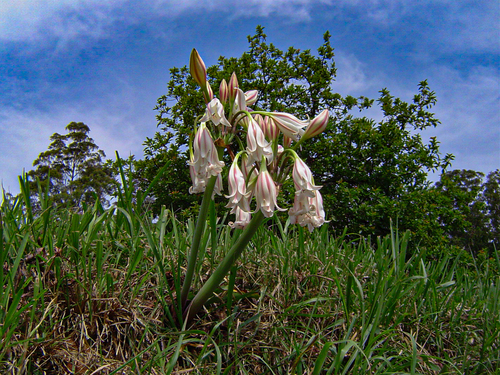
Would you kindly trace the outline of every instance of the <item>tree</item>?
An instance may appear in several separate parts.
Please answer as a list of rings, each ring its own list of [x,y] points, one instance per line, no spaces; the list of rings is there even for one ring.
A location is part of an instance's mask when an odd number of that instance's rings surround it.
[[[213,88],[218,88],[223,78],[227,80],[233,72],[237,73],[240,88],[244,91],[255,89],[259,90],[259,98],[252,108],[273,111],[285,111],[301,117],[315,117],[323,108],[329,108],[339,116],[343,116],[353,107],[366,108],[371,105],[371,101],[363,97],[357,99],[350,96],[345,98],[332,91],[331,84],[335,78],[336,72],[329,32],[324,33],[324,44],[318,48],[318,57],[311,54],[310,50],[301,51],[292,47],[285,52],[278,49],[272,44],[267,45],[263,27],[257,26],[256,35],[247,38],[251,47],[239,59],[220,57],[218,65],[207,68],[208,80]],[[187,188],[191,183],[187,163],[187,143],[193,128],[195,117],[204,111],[203,96],[196,83],[189,74],[188,67],[170,69],[171,76],[167,94],[159,98],[155,108],[158,112],[157,118],[160,131],[156,133],[154,138],[147,138],[145,142],[145,160],[137,162],[135,178],[140,188],[144,188],[153,180],[155,171],[174,160],[175,168],[153,191],[154,201],[153,210],[158,213],[163,205],[181,210],[189,208],[199,198],[188,195]]]
[[[345,227],[356,233],[376,235],[386,235],[390,229],[390,218],[400,229],[412,231],[416,240],[430,245],[429,240],[437,235],[434,231],[432,213],[427,209],[437,198],[428,189],[430,184],[426,178],[429,170],[446,170],[452,159],[451,155],[441,156],[436,138],[431,138],[429,143],[424,143],[419,132],[424,129],[437,126],[439,122],[429,110],[436,102],[435,93],[429,89],[427,82],[423,81],[419,86],[419,92],[415,95],[411,104],[391,96],[387,88],[382,90],[378,102],[385,117],[378,123],[366,117],[356,118],[350,115],[332,123],[320,137],[311,140],[305,147],[311,156],[307,163],[324,186],[322,190],[334,227],[341,229]]]
[[[440,180],[436,184],[436,188],[441,191],[443,196],[447,198],[451,209],[441,212],[440,222],[452,244],[465,249],[471,254],[476,256],[482,251],[487,250],[492,251],[499,248],[499,226],[500,204],[500,169],[489,173],[485,182],[483,173],[471,170],[453,170],[442,174]]]
[[[42,152],[34,162],[35,169],[28,172],[31,179],[31,192],[35,197],[37,193],[37,179],[45,192],[47,188],[54,204],[71,207],[79,207],[83,204],[93,204],[98,198],[102,203],[107,204],[107,198],[114,190],[115,183],[111,169],[104,164],[105,153],[95,144],[93,139],[88,136],[90,128],[82,122],[72,122],[64,128],[69,132],[63,135],[55,133],[49,138],[51,142],[47,151]]]
[[[484,190],[483,195],[487,211],[487,223],[491,232],[492,250],[500,250],[500,169],[490,172],[487,177],[486,181],[483,186]]]
[[[334,91],[336,72],[333,49],[330,44],[330,33],[324,33],[324,43],[317,49],[317,55],[291,47],[286,51],[281,51],[272,44],[267,44],[263,28],[259,26],[254,36],[248,37],[249,50],[239,58],[220,57],[218,64],[207,69],[209,83],[217,94],[221,79],[228,79],[233,71],[237,74],[240,88],[244,91],[255,89],[259,90],[259,98],[252,108],[270,111],[286,111],[300,118],[312,118],[326,107],[332,115],[329,126],[323,135],[304,143],[305,154],[311,155],[306,161],[319,183],[323,184],[322,194],[325,200],[325,209],[333,227],[341,231],[346,227],[353,233],[381,235],[388,233],[391,219],[399,222],[400,229],[411,229],[421,240],[431,236],[436,218],[428,216],[428,211],[414,210],[415,206],[428,210],[437,193],[428,193],[427,171],[432,170],[445,170],[452,159],[452,155],[440,156],[438,141],[434,137],[426,144],[418,133],[427,127],[436,126],[440,123],[429,110],[436,102],[435,93],[430,90],[426,81],[420,83],[418,93],[410,104],[392,96],[387,89],[382,90],[378,102],[385,118],[378,123],[366,117],[353,117],[352,110],[369,108],[375,101],[362,97],[342,96]],[[187,67],[172,68],[167,94],[159,98],[156,106],[158,123],[161,128],[154,139],[146,139],[145,157],[136,179],[144,184],[150,182],[153,176],[140,172],[146,170],[153,171],[175,157],[176,163],[187,166],[187,144],[196,116],[204,112],[204,100],[201,92],[189,74]],[[176,201],[173,197],[179,186],[190,186],[187,167],[182,172],[169,174],[168,184],[153,192],[157,211],[165,202],[176,207],[187,207],[191,203],[185,189]]]

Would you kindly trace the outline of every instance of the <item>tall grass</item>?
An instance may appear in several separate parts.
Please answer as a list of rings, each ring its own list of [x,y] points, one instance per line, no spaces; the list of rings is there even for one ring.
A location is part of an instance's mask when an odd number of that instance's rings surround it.
[[[40,192],[40,212],[33,212],[27,183],[21,178],[22,195],[13,201],[5,199],[0,211],[0,280],[3,286],[0,295],[0,372],[15,374],[73,373],[84,374],[262,374],[496,374],[500,366],[500,280],[498,271],[478,263],[464,266],[460,259],[445,257],[431,262],[417,249],[408,249],[408,234],[394,231],[384,238],[347,240],[345,236],[333,237],[325,226],[311,234],[301,229],[270,218],[257,233],[248,248],[204,310],[190,326],[178,327],[180,308],[175,302],[180,292],[194,227],[194,222],[181,223],[166,209],[154,220],[135,203],[129,188],[125,186],[115,207],[105,210],[98,204],[81,212],[53,209],[47,196]],[[211,212],[201,241],[202,260],[196,266],[201,277],[193,282],[196,291],[238,237]]]

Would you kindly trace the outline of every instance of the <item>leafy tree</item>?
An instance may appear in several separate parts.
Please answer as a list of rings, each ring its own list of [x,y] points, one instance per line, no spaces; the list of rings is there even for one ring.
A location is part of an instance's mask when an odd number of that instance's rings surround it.
[[[311,157],[307,162],[323,186],[324,204],[328,209],[335,227],[340,229],[347,226],[351,231],[364,234],[383,235],[389,232],[390,218],[402,229],[410,229],[417,239],[428,244],[430,239],[435,237],[432,215],[428,207],[437,199],[434,193],[428,191],[427,173],[431,170],[443,170],[447,168],[452,159],[451,154],[441,158],[438,141],[433,137],[428,144],[424,143],[419,132],[424,129],[437,126],[439,122],[429,110],[436,102],[435,93],[430,90],[426,81],[419,84],[419,92],[410,104],[392,96],[386,88],[382,90],[378,102],[385,118],[378,122],[365,117],[357,118],[349,114],[342,119],[333,122],[320,137],[313,139],[304,146]]]
[[[453,170],[442,174],[439,182],[436,183],[436,188],[440,190],[443,196],[449,200],[450,210],[441,212],[440,222],[452,244],[465,249],[473,255],[478,255],[481,251],[488,250],[492,251],[499,246],[500,185],[500,170],[489,173],[485,183],[483,173],[471,170]]]
[[[49,138],[51,142],[47,151],[42,152],[34,162],[35,169],[28,172],[31,179],[31,192],[35,197],[37,193],[37,179],[45,192],[47,188],[54,204],[71,207],[79,207],[83,204],[92,204],[98,199],[103,203],[107,203],[107,198],[114,190],[115,182],[110,168],[106,166],[104,162],[105,154],[94,142],[89,136],[90,128],[82,122],[72,122],[65,127],[68,133],[63,135],[55,133]]]
[[[329,126],[322,135],[306,142],[303,146],[309,157],[306,161],[319,183],[323,185],[322,193],[331,225],[341,231],[346,227],[354,233],[382,235],[389,231],[390,219],[397,220],[400,228],[412,230],[419,239],[425,241],[434,236],[436,217],[429,217],[429,209],[438,199],[437,192],[428,192],[427,171],[432,170],[445,170],[452,159],[451,155],[441,156],[437,140],[433,137],[427,145],[422,139],[419,132],[429,127],[437,126],[439,122],[429,110],[436,102],[435,93],[430,90],[426,81],[421,82],[412,103],[407,103],[390,95],[387,89],[382,90],[378,103],[384,115],[383,121],[377,122],[365,117],[355,117],[352,113],[354,109],[363,110],[373,105],[374,101],[363,97],[342,96],[334,91],[336,72],[333,49],[330,44],[330,33],[324,33],[324,42],[317,50],[317,55],[291,47],[283,52],[271,44],[267,44],[263,28],[259,26],[254,36],[248,37],[249,49],[239,58],[220,57],[217,65],[208,67],[208,80],[216,93],[222,79],[228,79],[233,71],[237,74],[240,88],[244,91],[255,89],[259,90],[259,98],[252,108],[270,111],[285,111],[294,114],[300,118],[313,117],[327,107],[332,115]],[[187,67],[172,68],[167,94],[159,98],[156,107],[160,132],[145,142],[145,159],[140,165],[136,179],[144,185],[151,181],[155,170],[167,163],[175,163],[175,167],[160,188],[153,192],[157,212],[161,205],[188,208],[193,199],[186,193],[190,182],[187,164],[187,145],[196,116],[204,112],[204,102],[201,91],[190,75]]]
[[[491,233],[492,244],[496,250],[500,250],[500,171],[498,168],[497,170],[490,172],[487,177],[486,181],[483,186],[484,190],[483,195],[487,211],[487,220]]]
[[[248,37],[250,48],[239,58],[226,58],[221,56],[217,65],[207,68],[208,80],[215,91],[223,79],[228,79],[233,72],[237,74],[240,88],[244,91],[255,89],[259,90],[259,98],[252,108],[271,111],[285,111],[301,117],[315,117],[323,108],[329,108],[340,116],[344,116],[353,107],[365,108],[371,106],[371,101],[362,97],[358,99],[350,96],[344,98],[339,94],[333,92],[331,86],[335,78],[336,72],[329,32],[324,34],[324,44],[318,48],[318,56],[313,56],[309,50],[301,51],[292,47],[285,52],[278,49],[272,44],[267,45],[262,26],[257,26],[256,35]],[[147,186],[154,177],[156,171],[166,163],[172,163],[174,168],[156,188],[153,193],[155,202],[154,211],[158,213],[162,205],[182,210],[190,207],[199,198],[188,195],[187,190],[191,183],[187,163],[187,143],[192,132],[195,118],[204,111],[204,101],[201,91],[190,75],[188,67],[170,69],[171,76],[167,94],[159,98],[155,108],[158,112],[157,119],[161,131],[156,133],[154,138],[147,138],[145,142],[145,159],[137,163],[136,180],[140,187]]]

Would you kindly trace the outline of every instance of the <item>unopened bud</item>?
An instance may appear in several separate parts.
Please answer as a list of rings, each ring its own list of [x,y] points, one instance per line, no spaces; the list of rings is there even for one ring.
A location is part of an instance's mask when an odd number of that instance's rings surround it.
[[[206,82],[206,77],[207,73],[206,71],[206,67],[203,61],[198,53],[196,49],[193,49],[190,56],[190,72],[193,78],[203,90],[204,86],[205,88]]]
[[[214,98],[213,91],[208,81],[206,81],[206,89],[203,93],[204,97],[206,103],[208,103]],[[207,97],[208,94],[208,99]]]
[[[237,93],[237,88],[238,90],[239,86],[236,74],[233,72],[230,79],[228,86],[229,96],[229,100],[233,101],[236,97]]]
[[[267,116],[264,119],[264,123],[262,127],[265,135],[269,140],[274,140],[278,137],[279,133],[279,129],[274,121],[271,117]]]
[[[245,97],[247,106],[253,105],[257,100],[258,96],[258,91],[256,90],[251,90],[246,92],[245,93]]]
[[[220,85],[219,92],[219,97],[220,101],[222,104],[226,104],[228,102],[229,98],[229,92],[227,83],[225,79],[223,79]]]
[[[306,129],[302,137],[303,141],[304,140],[311,138],[323,132],[328,124],[329,120],[329,112],[326,108],[317,116],[312,120]]]

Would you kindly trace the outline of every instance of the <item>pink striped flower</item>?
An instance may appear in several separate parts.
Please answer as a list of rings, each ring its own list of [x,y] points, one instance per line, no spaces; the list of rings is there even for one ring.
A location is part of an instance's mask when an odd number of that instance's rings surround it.
[[[249,203],[248,199],[244,199],[247,195],[247,190],[245,178],[242,172],[237,163],[238,159],[236,157],[233,162],[229,171],[228,180],[229,195],[226,195],[226,198],[229,198],[229,203],[225,206],[231,209],[231,213],[235,213],[238,208],[248,212],[250,211]]]
[[[311,196],[315,195],[313,193],[322,187],[314,185],[312,173],[308,166],[304,162],[303,160],[298,157],[296,157],[292,174],[294,183],[297,191],[305,192],[307,195]]]
[[[231,125],[225,117],[224,112],[224,107],[218,98],[213,98],[207,105],[207,109],[204,115],[200,121],[205,122],[210,120],[213,124],[217,126],[217,125],[222,124],[228,127],[231,127]]]
[[[303,127],[308,126],[309,122],[300,120],[294,116],[290,114],[281,112],[270,113],[268,116],[275,120],[275,122],[281,132],[287,137],[297,141],[304,133]]]
[[[309,231],[312,232],[314,228],[319,227],[326,222],[325,219],[325,214],[323,206],[323,200],[321,195],[318,190],[315,190],[313,197],[310,196],[303,191],[296,192],[295,195],[294,206],[289,210],[290,220],[290,224],[300,224],[302,227],[307,226]]]
[[[222,187],[222,182],[219,178],[225,162],[219,161],[217,149],[210,134],[204,122],[202,122],[193,140],[193,152],[190,158],[190,173],[193,185],[189,193],[199,193],[205,190],[206,183],[210,176],[218,176],[218,185],[216,185],[215,191],[219,193]]]
[[[251,219],[251,213],[247,212],[243,210],[239,207],[236,207],[235,216],[235,221],[233,222],[229,222],[228,224],[231,228],[238,229],[244,229],[249,223]]]
[[[250,165],[255,162],[261,162],[263,155],[266,159],[269,164],[273,159],[273,153],[271,143],[266,141],[263,131],[255,120],[252,118],[249,119],[249,123],[247,131],[247,147],[248,159],[247,163]]]
[[[266,169],[264,160],[262,160],[261,166],[261,170],[258,176],[256,184],[254,189],[254,193],[256,200],[257,205],[256,207],[256,211],[261,210],[264,216],[268,217],[272,217],[276,207],[279,210],[284,211],[284,209],[279,208],[277,205],[277,189],[275,184],[270,174]]]

